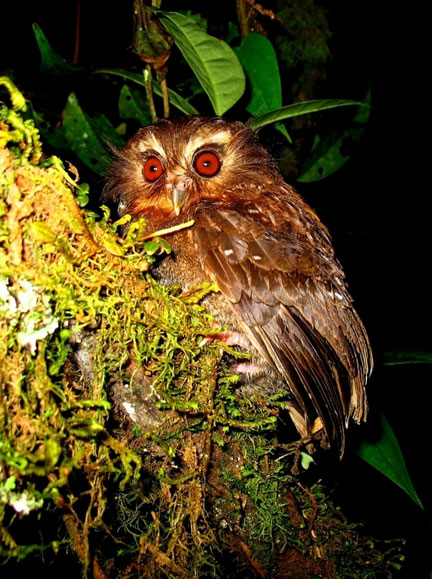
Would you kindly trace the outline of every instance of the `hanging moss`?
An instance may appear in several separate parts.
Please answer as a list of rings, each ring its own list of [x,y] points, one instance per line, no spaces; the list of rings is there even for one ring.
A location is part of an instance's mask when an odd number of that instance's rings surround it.
[[[100,217],[80,207],[88,196],[85,185],[78,185],[76,168],[66,171],[60,159],[42,157],[39,136],[31,121],[23,121],[20,114],[26,103],[8,79],[0,81],[11,93],[12,106],[0,105],[0,553],[4,560],[41,562],[39,552],[62,572],[70,557],[81,562],[82,576],[101,577],[292,576],[365,577],[390,576],[401,559],[396,543],[379,548],[342,517],[318,482],[307,489],[293,473],[301,453],[297,444],[281,444],[277,437],[277,419],[284,406],[277,398],[249,400],[236,392],[237,377],[230,372],[230,360],[248,355],[202,338],[215,332],[214,322],[199,304],[201,297],[216,288],[206,285],[185,293],[158,285],[150,276],[152,262],[170,251],[167,240],[145,231],[145,221],[132,224],[124,238],[118,233],[128,218],[112,223],[107,209]]]

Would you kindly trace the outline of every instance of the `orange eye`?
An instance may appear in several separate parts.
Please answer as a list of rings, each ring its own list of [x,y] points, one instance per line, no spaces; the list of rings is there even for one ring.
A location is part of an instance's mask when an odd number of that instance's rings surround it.
[[[193,166],[195,170],[200,176],[205,177],[212,177],[219,173],[221,166],[221,162],[218,156],[215,152],[209,151],[204,151],[197,154],[193,162]]]
[[[146,180],[150,182],[154,182],[159,179],[164,172],[164,168],[161,161],[158,157],[153,156],[148,158],[145,162],[143,169],[143,174]]]

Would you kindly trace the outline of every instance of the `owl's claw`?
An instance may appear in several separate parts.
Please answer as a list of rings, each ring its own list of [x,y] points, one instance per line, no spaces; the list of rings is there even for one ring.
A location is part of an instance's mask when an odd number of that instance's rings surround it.
[[[222,342],[228,346],[237,346],[246,351],[250,350],[250,342],[244,335],[238,332],[226,331],[205,336],[198,346],[203,347],[214,341]],[[266,370],[266,365],[252,362],[240,362],[231,366],[231,371],[236,374],[248,375],[249,377],[263,375]],[[221,350],[221,355],[223,354],[223,350]]]

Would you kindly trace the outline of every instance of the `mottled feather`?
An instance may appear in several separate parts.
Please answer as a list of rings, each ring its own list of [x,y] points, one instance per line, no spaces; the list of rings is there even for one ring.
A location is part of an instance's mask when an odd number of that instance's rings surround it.
[[[342,448],[346,422],[352,413],[363,416],[366,410],[352,406],[351,388],[356,389],[355,401],[365,399],[364,384],[366,376],[363,367],[369,365],[368,341],[362,325],[352,308],[351,300],[344,285],[342,271],[338,263],[332,259],[331,245],[327,248],[329,255],[309,244],[299,253],[298,239],[293,239],[287,222],[283,233],[276,235],[237,210],[220,209],[213,207],[211,212],[198,211],[195,216],[196,223],[192,233],[195,249],[208,277],[212,279],[231,302],[235,313],[239,318],[244,331],[252,343],[269,364],[286,379],[299,407],[309,423],[318,414],[330,439],[335,439]]]
[[[285,183],[276,166],[253,132],[240,123],[216,119],[191,117],[173,121],[166,121],[141,129],[118,156],[110,169],[104,197],[118,201],[120,214],[130,212],[134,217],[143,216],[149,220],[149,228],[155,230],[194,219],[195,223],[191,230],[177,233],[169,239],[174,251],[154,272],[163,283],[177,283],[184,289],[209,279],[217,284],[220,293],[208,301],[209,308],[221,324],[229,323],[233,331],[243,333],[251,343],[251,348],[268,366],[270,387],[277,390],[285,381],[293,395],[288,408],[301,436],[310,437],[314,420],[320,418],[327,439],[343,452],[346,427],[351,417],[358,422],[367,416],[365,384],[372,368],[372,358],[368,338],[347,290],[342,269],[335,257],[329,234],[316,215],[297,193]],[[144,165],[151,156],[157,157],[163,169],[161,177],[151,184],[145,176]],[[202,153],[217,161],[214,166],[198,165],[197,161]],[[248,380],[248,388],[254,388],[254,378],[252,374]]]

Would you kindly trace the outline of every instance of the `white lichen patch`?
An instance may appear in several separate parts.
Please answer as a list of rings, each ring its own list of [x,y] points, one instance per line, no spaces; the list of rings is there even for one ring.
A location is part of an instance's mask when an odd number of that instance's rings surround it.
[[[7,321],[10,326],[17,329],[16,335],[18,343],[35,355],[37,342],[44,339],[49,335],[55,332],[59,325],[58,319],[53,314],[50,304],[50,297],[44,293],[43,288],[37,287],[27,280],[23,279],[14,279],[2,278],[0,282],[0,313]]]
[[[42,507],[43,503],[43,499],[38,500],[33,497],[30,497],[25,491],[21,494],[17,494],[10,497],[9,501],[9,505],[18,513],[24,515],[28,515],[32,510],[36,510]]]
[[[8,477],[6,481],[0,485],[0,504],[8,505],[21,515],[28,515],[31,511],[39,509],[43,506],[43,499],[31,495],[28,491],[18,492],[15,491],[16,485],[15,477]]]
[[[39,293],[38,289],[26,280],[19,280],[20,286],[16,294],[19,307],[19,311],[24,312],[28,312],[35,309],[37,305]]]
[[[0,313],[8,318],[14,315],[17,311],[17,303],[15,299],[9,291],[8,284],[9,283],[7,278],[3,278],[5,279],[0,279]]]
[[[37,323],[35,320],[28,320],[27,330],[18,332],[17,338],[20,345],[28,349],[33,354],[35,354],[36,350],[37,341],[45,339],[49,335],[55,332],[59,325],[57,319],[53,317],[46,318],[41,326],[39,319]],[[38,322],[39,327],[35,328]]]
[[[127,402],[123,402],[122,404],[129,416],[135,423],[137,419],[137,417],[135,407],[131,404]]]

